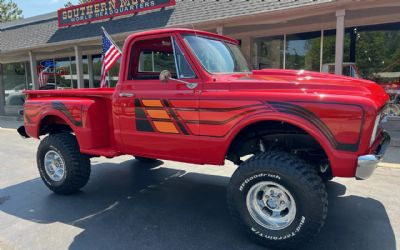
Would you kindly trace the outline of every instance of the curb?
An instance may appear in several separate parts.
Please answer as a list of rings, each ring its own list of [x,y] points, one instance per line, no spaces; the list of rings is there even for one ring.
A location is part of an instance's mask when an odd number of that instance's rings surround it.
[[[378,164],[378,167],[382,168],[395,169],[399,169],[400,171],[400,164],[392,163],[391,163],[382,162]]]
[[[25,119],[21,116],[0,116],[0,121],[16,122],[20,122],[24,120]]]
[[[21,121],[22,119],[22,117],[16,116],[0,116],[0,122],[1,120],[6,121]]]
[[[400,139],[392,139],[391,144],[390,142],[390,146],[395,147],[400,147]]]

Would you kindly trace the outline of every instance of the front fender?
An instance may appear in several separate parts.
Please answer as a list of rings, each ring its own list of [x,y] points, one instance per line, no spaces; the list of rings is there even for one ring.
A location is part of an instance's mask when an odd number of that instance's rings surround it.
[[[243,119],[234,126],[228,135],[226,144],[224,150],[226,155],[232,142],[241,131],[247,127],[258,122],[273,121],[283,122],[297,127],[303,130],[315,139],[321,146],[328,157],[331,167],[333,175],[343,177],[350,177],[354,176],[357,156],[354,152],[350,152],[340,151],[334,148],[328,138],[310,122],[295,116],[288,115],[281,113],[261,113],[249,116]]]

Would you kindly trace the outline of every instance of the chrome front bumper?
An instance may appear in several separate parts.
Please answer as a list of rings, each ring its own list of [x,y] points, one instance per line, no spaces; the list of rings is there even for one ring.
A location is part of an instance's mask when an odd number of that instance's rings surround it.
[[[390,143],[391,138],[387,132],[383,132],[383,137],[381,143],[378,147],[376,151],[376,154],[365,155],[361,156],[358,157],[358,163],[356,173],[356,179],[361,180],[365,180],[371,177],[377,166],[382,159]]]

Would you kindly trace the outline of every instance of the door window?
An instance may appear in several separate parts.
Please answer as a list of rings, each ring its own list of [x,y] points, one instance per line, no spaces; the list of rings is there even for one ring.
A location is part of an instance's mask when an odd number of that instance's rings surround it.
[[[173,40],[174,50],[176,65],[179,79],[180,78],[196,78],[196,76],[189,63],[186,58],[184,54],[174,39]]]
[[[134,80],[155,80],[159,78],[159,74],[164,70],[167,70],[171,72],[172,77],[177,78],[197,78],[181,49],[177,44],[175,40],[170,37],[166,37],[164,38],[159,38],[140,41],[135,43],[133,46],[131,58],[130,77],[127,79]]]

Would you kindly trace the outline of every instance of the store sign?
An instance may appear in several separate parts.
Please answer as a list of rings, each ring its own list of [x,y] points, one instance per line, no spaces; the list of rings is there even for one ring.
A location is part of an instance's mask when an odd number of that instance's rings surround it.
[[[98,0],[83,4],[70,7],[68,8],[58,10],[58,15],[59,27],[71,26],[83,23],[88,23],[97,20],[107,19],[118,16],[131,14],[143,11],[171,6],[176,4],[175,0]]]

